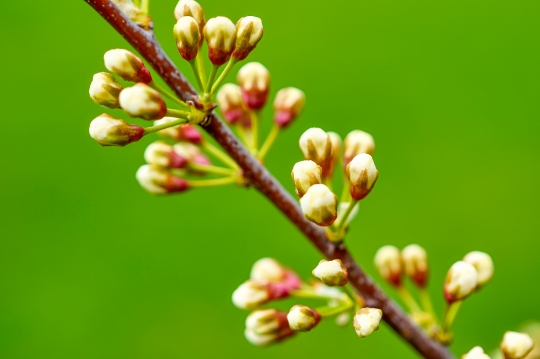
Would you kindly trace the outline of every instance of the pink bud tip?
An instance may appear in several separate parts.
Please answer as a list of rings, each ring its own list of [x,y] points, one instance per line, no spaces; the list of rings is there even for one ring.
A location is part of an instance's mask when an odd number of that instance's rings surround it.
[[[276,113],[274,119],[276,124],[281,128],[286,128],[296,117],[293,113],[285,111],[281,111]]]
[[[264,91],[252,91],[250,92],[246,91],[242,91],[243,99],[248,108],[252,109],[253,110],[259,110],[263,108],[266,103],[268,95],[268,89]]]
[[[203,138],[199,131],[193,126],[191,125],[185,125],[180,127],[180,135],[181,139],[194,144],[198,144],[201,143]]]
[[[142,83],[149,84],[151,81],[152,83],[152,77],[147,67],[143,65],[137,75],[139,83],[140,82],[144,82]]]
[[[185,168],[188,164],[188,160],[183,157],[179,155],[174,151],[171,151],[169,157],[170,155],[170,166],[173,168]]]
[[[167,184],[166,189],[168,193],[183,192],[189,189],[189,185],[187,181],[178,177],[170,176]]]
[[[199,154],[195,156],[194,155],[193,161],[194,163],[202,165],[211,165],[211,162],[208,157],[207,157],[203,154]]]

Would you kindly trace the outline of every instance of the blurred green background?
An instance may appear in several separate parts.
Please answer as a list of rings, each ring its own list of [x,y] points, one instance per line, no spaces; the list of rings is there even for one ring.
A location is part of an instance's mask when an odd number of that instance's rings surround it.
[[[0,89],[4,133],[0,146],[4,165],[0,179],[1,227],[0,268],[0,358],[289,358],[339,355],[372,358],[417,358],[416,354],[386,327],[367,339],[359,340],[351,328],[338,328],[330,321],[313,331],[276,346],[261,349],[250,345],[243,337],[245,313],[231,304],[231,292],[248,276],[251,264],[260,257],[273,256],[307,277],[321,257],[267,200],[254,191],[230,187],[193,191],[181,196],[153,197],[142,190],[133,177],[149,139],[125,148],[101,148],[88,135],[88,123],[103,111],[87,97],[92,74],[103,70],[102,54],[109,49],[128,46],[84,1],[3,1],[1,14],[3,54],[0,58],[2,85]],[[266,164],[291,191],[290,169],[301,157],[296,141],[306,128],[316,126],[343,134],[358,127],[373,134],[377,144],[375,159],[381,176],[374,192],[366,199],[347,240],[358,261],[377,279],[371,260],[381,245],[419,243],[428,249],[433,272],[430,289],[442,311],[441,283],[448,267],[472,249],[490,252],[497,266],[494,281],[467,301],[456,324],[454,350],[459,356],[475,345],[494,349],[506,329],[514,329],[528,319],[540,319],[538,276],[540,269],[539,255],[540,145],[540,70],[540,1],[462,0],[333,1],[279,0],[269,2],[237,0],[201,1],[208,17],[256,15],[263,19],[266,36],[249,59],[262,62],[271,70],[273,92],[285,86],[297,86],[307,93],[306,113],[278,141]],[[158,38],[183,71],[189,70],[177,54],[171,32],[175,0],[153,0],[151,6]],[[268,112],[264,128],[270,126]]]

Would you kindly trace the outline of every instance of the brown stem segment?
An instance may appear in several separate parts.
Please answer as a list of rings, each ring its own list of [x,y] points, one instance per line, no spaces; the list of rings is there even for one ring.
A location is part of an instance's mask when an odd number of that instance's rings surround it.
[[[449,359],[453,358],[452,354],[443,346],[427,337],[392,300],[388,298],[354,260],[344,245],[334,245],[326,239],[324,231],[317,226],[305,220],[297,201],[282,186],[246,149],[223,122],[215,114],[211,114],[211,119],[204,128],[229,154],[238,164],[242,169],[244,175],[254,187],[267,197],[319,250],[323,254],[330,259],[340,259],[349,271],[349,281],[361,294],[365,298],[367,306],[381,309],[384,314],[384,319],[400,336],[414,347],[424,358],[433,359]],[[137,50],[180,98],[185,101],[191,100],[198,94],[195,90],[164,52],[151,31],[146,31],[139,27],[123,15],[110,0],[84,0],[89,4],[107,21]]]

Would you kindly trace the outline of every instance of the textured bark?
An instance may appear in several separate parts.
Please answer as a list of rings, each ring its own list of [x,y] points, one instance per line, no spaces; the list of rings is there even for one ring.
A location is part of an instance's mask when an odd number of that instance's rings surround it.
[[[213,113],[204,128],[240,166],[249,182],[275,205],[308,239],[324,256],[330,259],[340,259],[349,271],[349,281],[365,299],[367,306],[381,309],[384,314],[383,318],[393,330],[411,345],[422,356],[429,359],[448,359],[453,358],[452,354],[442,345],[426,336],[422,330],[414,324],[402,310],[387,296],[382,291],[354,260],[344,244],[334,245],[326,239],[324,231],[319,227],[305,220],[297,200],[290,195],[283,187],[246,149],[217,115]],[[154,36],[153,32],[144,30],[125,17],[110,0],[85,0],[137,50],[182,100],[191,100],[198,95],[195,90],[164,52]]]

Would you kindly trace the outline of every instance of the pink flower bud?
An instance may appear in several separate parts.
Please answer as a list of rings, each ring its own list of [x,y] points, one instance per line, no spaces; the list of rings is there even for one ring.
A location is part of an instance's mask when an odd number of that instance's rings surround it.
[[[149,71],[138,57],[129,51],[122,49],[116,49],[106,52],[104,56],[105,66],[108,70],[114,73],[124,80],[126,81],[148,83],[152,82],[152,77]]]
[[[176,153],[183,158],[185,158],[190,164],[190,162],[202,165],[210,165],[211,163],[207,156],[204,155],[198,147],[190,143],[186,142],[181,142],[174,145],[173,148]]]
[[[303,91],[292,87],[281,89],[277,94],[274,103],[274,112],[275,110],[274,121],[279,127],[284,128],[290,125],[298,116],[303,110],[305,103],[305,95]]]
[[[242,90],[243,100],[247,107],[252,110],[259,110],[263,108],[266,103],[269,91],[270,73],[263,65],[257,62],[251,62],[243,66],[239,71],[237,76],[237,80]]]
[[[162,130],[157,133],[164,137],[170,138],[176,141],[183,141],[198,145],[202,142],[203,138],[200,132],[192,125],[187,124],[185,125],[180,125],[167,128]],[[161,119],[154,121],[154,125],[159,125],[178,120],[177,118],[171,117],[165,117]]]
[[[378,270],[380,274],[386,281],[395,286],[398,287],[401,285],[401,281],[403,270],[402,260],[401,255],[399,249],[391,245],[387,245],[380,248],[377,252],[374,259],[375,265]]]
[[[208,20],[204,28],[204,36],[208,44],[208,55],[212,64],[219,66],[224,64],[229,60],[234,49],[236,37],[236,28],[233,22],[225,17],[219,16]]]
[[[188,164],[188,160],[181,156],[176,153],[173,149],[173,147],[162,141],[156,141],[149,145],[146,149],[144,155],[145,159],[148,164],[155,165],[167,168],[185,168]]]
[[[149,192],[153,194],[166,194],[179,192],[183,192],[190,188],[187,181],[181,178],[176,177],[172,175],[163,168],[155,165],[146,164],[140,167],[136,174],[136,177],[140,185]]]
[[[232,84],[224,84],[217,93],[217,102],[220,109],[228,123],[232,125],[245,122],[249,122],[250,120],[249,114],[244,107],[242,96],[242,92],[239,86]]]
[[[426,251],[420,246],[415,244],[411,244],[403,249],[401,253],[402,258],[406,273],[417,286],[421,288],[425,287],[427,280],[429,270]]]
[[[132,87],[124,89],[120,94],[119,101],[122,108],[126,113],[132,117],[139,117],[148,120],[154,120],[163,118],[167,112],[167,108],[166,104],[159,93],[143,83],[137,83]]]
[[[93,120],[90,125],[89,132],[91,137],[103,146],[117,146],[121,147],[133,142],[139,141],[144,135],[144,128],[134,125],[129,124],[122,120],[114,118],[106,114],[102,114]]]

